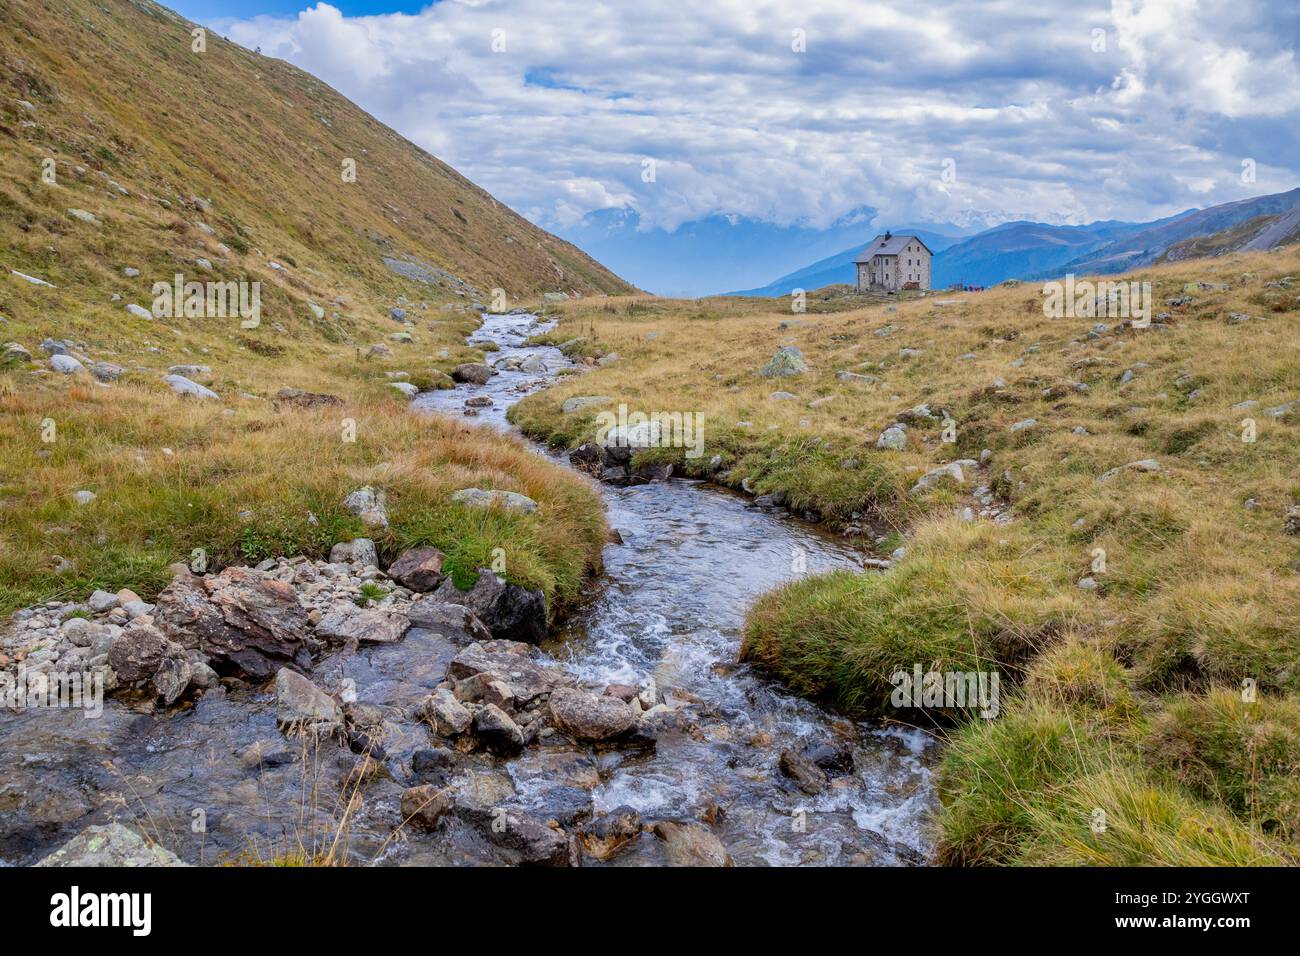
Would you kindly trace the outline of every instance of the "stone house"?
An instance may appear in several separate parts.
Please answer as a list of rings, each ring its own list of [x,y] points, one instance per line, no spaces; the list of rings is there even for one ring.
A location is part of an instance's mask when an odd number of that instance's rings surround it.
[[[931,286],[931,259],[933,254],[916,235],[895,236],[887,232],[873,240],[856,259],[856,288],[858,292],[879,291],[891,292],[906,289],[930,290]]]

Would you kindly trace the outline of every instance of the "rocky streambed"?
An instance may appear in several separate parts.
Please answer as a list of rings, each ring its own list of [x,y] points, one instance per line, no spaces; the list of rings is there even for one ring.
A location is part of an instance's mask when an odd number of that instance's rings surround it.
[[[623,541],[606,548],[607,575],[588,606],[548,636],[539,626],[540,598],[486,571],[469,593],[452,586],[434,549],[416,549],[382,571],[366,541],[337,546],[329,561],[288,558],[197,577],[182,570],[152,606],[128,592],[27,609],[0,629],[0,668],[8,674],[98,673],[110,693],[97,717],[79,708],[0,708],[0,859],[10,864],[151,859],[194,864],[291,856],[363,864],[717,865],[722,864],[912,864],[927,853],[924,822],[932,804],[925,736],[840,720],[734,664],[744,610],[757,595],[804,568],[813,572],[860,563],[849,544],[699,482],[657,481],[606,488],[611,521]],[[466,375],[462,387],[418,396],[415,406],[504,428],[507,405],[572,365],[555,349],[523,344],[538,327],[534,316],[488,316],[476,336],[499,343],[490,375]],[[525,508],[529,503],[477,488],[465,504]],[[383,509],[382,497],[364,488],[354,504],[368,513]]]

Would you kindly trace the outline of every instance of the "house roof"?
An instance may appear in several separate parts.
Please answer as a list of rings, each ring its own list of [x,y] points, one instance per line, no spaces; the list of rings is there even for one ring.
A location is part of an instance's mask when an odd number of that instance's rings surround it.
[[[855,260],[855,264],[869,262],[875,255],[899,255],[909,242],[914,240],[933,255],[932,251],[915,235],[893,235],[888,234],[877,236],[863,251]]]

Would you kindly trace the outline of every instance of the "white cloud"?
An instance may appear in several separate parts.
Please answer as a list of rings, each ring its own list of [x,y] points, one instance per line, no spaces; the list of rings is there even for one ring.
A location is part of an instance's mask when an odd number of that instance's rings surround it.
[[[774,0],[644,1],[594,5],[585,0],[459,0],[432,5],[418,14],[348,17],[322,2],[289,19],[263,17],[223,25],[234,40],[299,64],[543,225],[564,226],[595,210],[626,207],[638,212],[642,227],[667,227],[716,214],[822,227],[866,205],[895,221],[994,222],[1016,217],[1069,223],[1109,217],[1136,218],[1296,185],[1295,125],[1300,115],[1300,74],[1294,49],[1296,14],[1259,0],[1114,0],[1109,14],[1065,0],[985,4],[809,0],[800,9]],[[1242,155],[1259,162],[1260,180],[1249,188],[1239,182]],[[656,160],[656,181],[642,182],[643,159]],[[940,179],[946,157],[956,160],[956,182]],[[1094,52],[1094,27],[1106,30],[1107,50]],[[791,50],[795,30],[806,35],[806,53]],[[505,52],[493,52],[493,38],[504,39]]]

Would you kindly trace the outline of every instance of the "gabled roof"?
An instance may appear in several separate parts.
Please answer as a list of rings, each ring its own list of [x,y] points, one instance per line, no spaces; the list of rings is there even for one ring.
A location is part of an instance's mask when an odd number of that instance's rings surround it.
[[[933,255],[932,251],[915,235],[877,235],[855,260],[855,264],[868,263],[875,255],[898,255],[910,242],[914,240]]]

